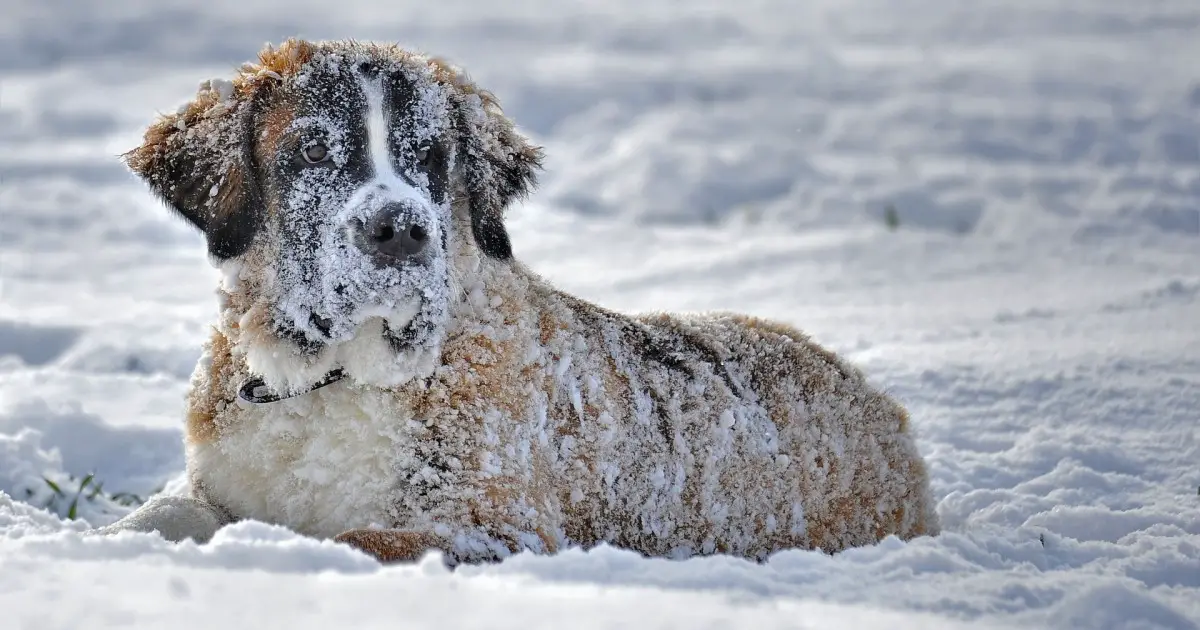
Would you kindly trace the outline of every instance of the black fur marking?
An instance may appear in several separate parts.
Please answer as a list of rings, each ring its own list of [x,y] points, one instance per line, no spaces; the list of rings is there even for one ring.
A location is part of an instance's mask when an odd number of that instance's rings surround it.
[[[667,329],[643,323],[624,323],[621,328],[622,335],[628,340],[628,346],[645,360],[658,363],[670,369],[686,373],[692,378],[696,378],[696,364],[707,364],[713,373],[721,378],[732,393],[737,396],[743,396],[742,392],[730,375],[724,360],[716,350],[705,343],[702,339],[678,329]],[[698,355],[697,360],[689,360],[689,354]]]
[[[422,324],[418,324],[416,318],[399,331],[395,331],[385,322],[383,336],[395,352],[401,352],[411,347],[418,337],[421,332],[429,333],[433,329],[433,325],[426,320],[422,320]]]
[[[500,260],[508,260],[512,258],[512,251],[510,238],[502,221],[496,214],[485,209],[473,201],[470,213],[471,219],[472,234],[478,247],[485,255]]]
[[[309,117],[333,119],[334,124],[346,131],[340,146],[328,135],[328,130],[322,125],[306,125],[295,130],[287,142],[280,142],[283,154],[279,155],[275,164],[274,175],[282,192],[290,188],[306,169],[329,169],[328,177],[337,182],[335,188],[349,190],[356,188],[371,178],[372,168],[368,155],[366,128],[362,115],[366,107],[366,99],[357,81],[346,81],[341,74],[313,74],[304,89],[296,93],[297,100],[296,115],[298,119]],[[306,163],[301,157],[302,148],[321,142],[335,151],[339,149],[345,153],[345,163],[340,165],[330,161],[314,165]]]
[[[263,176],[277,206],[280,248],[292,262],[280,267],[280,280],[289,286],[308,285],[318,282],[319,266],[318,253],[327,216],[318,210],[320,204],[337,202],[312,196],[304,197],[313,208],[287,206],[284,201],[299,187],[316,185],[318,189],[332,191],[353,191],[371,179],[372,171],[367,154],[366,128],[360,112],[365,111],[366,101],[357,81],[347,81],[339,74],[313,74],[304,89],[290,95],[296,120],[327,119],[345,132],[340,138],[332,137],[325,125],[308,123],[293,126],[282,138],[269,164],[264,164]],[[345,155],[344,165],[329,161],[314,165],[306,163],[301,157],[302,148],[321,142]],[[299,341],[303,334],[292,338]],[[302,327],[308,322],[296,322]]]
[[[442,453],[445,452],[439,443],[436,447],[432,447],[421,445],[416,448],[416,457],[428,467],[437,473],[438,478],[432,481],[423,473],[424,471],[419,468],[407,477],[406,482],[409,486],[417,491],[419,498],[427,499],[430,491],[434,489],[453,478],[453,470]]]
[[[646,361],[657,363],[669,369],[685,373],[692,378],[696,377],[695,364],[700,363],[709,365],[714,374],[720,377],[735,396],[743,397],[745,393],[737,384],[730,374],[725,360],[718,349],[712,347],[705,340],[681,327],[670,327],[639,321],[630,321],[620,315],[602,309],[596,314],[597,309],[568,294],[558,292],[559,296],[581,320],[595,326],[612,325],[619,331],[626,346],[639,355]],[[698,360],[692,360],[688,354],[698,355]]]
[[[369,61],[363,61],[358,66],[358,72],[367,78],[374,78],[378,75],[379,69],[377,65]]]
[[[203,205],[207,198],[212,185],[206,177],[196,177],[202,171],[196,156],[180,151],[164,155],[160,167],[149,174],[148,178],[153,192],[176,213],[202,232],[206,232],[208,221]]]
[[[449,179],[449,158],[446,149],[437,137],[421,137],[416,133],[419,128],[415,123],[416,87],[402,72],[393,72],[383,78],[385,119],[389,122],[389,158],[393,166],[410,185],[421,188],[416,182],[418,173],[424,173],[428,182],[427,192],[435,205],[446,201]],[[423,147],[429,148],[429,156],[426,164],[422,165],[416,158],[417,151]]]
[[[673,443],[674,433],[672,426],[670,410],[666,403],[666,400],[658,390],[658,388],[651,386],[647,391],[651,399],[653,408],[652,412],[657,418],[657,428],[663,439],[668,451]]]
[[[238,158],[231,167],[237,172],[225,171],[226,157],[218,152],[197,154],[188,143],[163,156],[160,165],[146,176],[153,192],[175,212],[205,234],[209,253],[219,259],[235,258],[248,248],[259,230],[261,220],[258,211],[259,192],[253,165],[253,132],[257,102],[253,101],[230,123],[241,126],[240,135],[243,139],[238,149]]]
[[[447,152],[440,142],[430,141],[427,145],[430,153],[427,165],[423,167],[416,166],[426,173],[429,184],[428,191],[435,204],[445,203],[448,194],[449,180],[449,157]]]
[[[540,151],[527,146],[525,139],[515,133],[501,135],[507,152],[505,155],[491,157],[492,167],[497,172],[496,193],[499,199],[499,209],[505,208],[512,202],[529,194],[537,185],[537,170],[541,168],[541,156]]]
[[[537,185],[536,171],[541,168],[541,151],[511,129],[500,132],[498,139],[501,146],[498,152],[483,152],[475,143],[474,134],[477,133],[460,99],[456,104],[456,128],[460,144],[457,154],[465,174],[473,236],[477,245],[485,255],[500,260],[512,259],[511,241],[503,223],[503,211],[514,201],[529,194]],[[499,116],[490,112],[488,116]]]
[[[241,115],[240,169],[242,168],[240,185],[230,190],[230,194],[235,196],[231,206],[225,206],[226,212],[218,214],[208,226],[207,235],[210,253],[218,258],[227,259],[241,255],[250,247],[262,224],[261,199],[261,182],[258,176],[259,171],[254,152],[257,136],[257,117],[261,109],[262,96],[251,100]]]
[[[696,376],[693,369],[688,363],[686,356],[681,354],[681,348],[674,344],[671,338],[652,334],[646,327],[626,323],[621,329],[622,335],[629,339],[629,347],[646,361],[658,363],[669,369],[685,373],[692,377]]]
[[[693,379],[697,378],[697,369],[704,364],[708,365],[714,374],[720,377],[734,396],[745,397],[745,392],[734,381],[720,352],[698,336],[684,329],[637,321],[630,321],[616,313],[594,307],[571,295],[556,291],[558,296],[584,325],[598,329],[610,328],[619,331],[622,345],[645,361],[656,363]],[[669,406],[670,394],[661,383],[647,382],[643,386],[652,403],[652,412],[657,419],[657,429],[663,438],[666,448],[670,449],[674,443],[675,427]]]
[[[282,319],[277,319],[274,323],[274,333],[276,337],[288,340],[295,344],[300,352],[306,356],[314,356],[326,346],[323,341],[311,339],[303,332],[291,325],[283,323]]]
[[[683,343],[702,356],[703,360],[711,366],[714,373],[721,377],[732,393],[739,397],[744,397],[744,393],[730,374],[725,360],[717,349],[710,346],[706,340],[681,327],[675,330]]]

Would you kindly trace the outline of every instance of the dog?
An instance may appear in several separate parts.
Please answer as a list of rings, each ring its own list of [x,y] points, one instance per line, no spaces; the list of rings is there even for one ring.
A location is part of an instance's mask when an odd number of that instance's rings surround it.
[[[867,383],[862,373],[791,326],[735,313],[622,315],[559,291],[515,259],[503,219],[505,209],[534,189],[544,155],[505,116],[495,98],[454,65],[392,45],[292,40],[265,49],[230,81],[207,81],[189,104],[153,123],[125,161],[171,209],[204,234],[210,259],[220,271],[220,315],[194,374],[186,403],[185,445],[190,496],[155,499],[102,531],[155,530],[170,539],[208,540],[223,525],[246,518],[277,524],[305,535],[347,543],[385,562],[411,561],[436,551],[453,563],[495,561],[523,551],[541,553],[606,544],[656,558],[725,554],[761,561],[784,549],[844,550],[894,535],[904,539],[939,533],[927,473],[905,408]]]

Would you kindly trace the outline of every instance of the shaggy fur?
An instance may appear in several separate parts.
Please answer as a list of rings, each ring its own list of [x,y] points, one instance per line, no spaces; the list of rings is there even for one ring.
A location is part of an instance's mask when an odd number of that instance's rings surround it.
[[[455,561],[490,561],[525,549],[548,554],[572,545],[610,544],[652,556],[728,553],[759,560],[788,547],[837,551],[895,535],[905,539],[938,532],[926,471],[904,409],[866,383],[860,372],[787,325],[734,314],[626,316],[559,292],[513,258],[502,220],[504,207],[531,189],[541,152],[517,134],[492,97],[446,63],[386,45],[291,42],[266,51],[230,84],[208,83],[188,107],[154,124],[127,161],[178,212],[206,233],[210,251],[223,271],[221,315],[195,374],[187,401],[187,458],[193,498],[232,519],[260,519],[310,535],[343,540],[383,560],[410,560],[436,548]],[[439,228],[445,244],[429,274],[444,273],[445,309],[427,317],[431,330],[409,345],[385,344],[390,326],[426,319],[387,311],[357,322],[353,334],[306,353],[278,334],[270,313],[279,291],[274,262],[284,247],[278,186],[263,185],[262,163],[282,149],[299,101],[287,96],[311,68],[333,56],[398,68],[437,89],[446,124],[436,128],[447,147],[448,192]],[[262,406],[246,404],[236,394],[247,378],[262,377],[276,390],[301,392],[333,367],[344,367],[349,377],[332,385]]]

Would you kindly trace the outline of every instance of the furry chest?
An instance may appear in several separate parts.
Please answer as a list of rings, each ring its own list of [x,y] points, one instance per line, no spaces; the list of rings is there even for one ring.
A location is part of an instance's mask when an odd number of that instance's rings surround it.
[[[407,435],[412,413],[389,393],[380,391],[364,392],[338,384],[300,397],[262,405],[231,404],[217,415],[218,436],[210,443],[190,445],[189,472],[193,485],[211,502],[221,505],[239,519],[253,519],[281,525],[307,535],[329,538],[354,527],[396,526],[395,492],[405,470],[417,464]]]

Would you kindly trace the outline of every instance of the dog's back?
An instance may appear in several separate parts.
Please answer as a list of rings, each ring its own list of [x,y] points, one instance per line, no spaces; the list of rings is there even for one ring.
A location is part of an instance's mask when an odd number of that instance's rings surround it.
[[[550,365],[570,364],[556,371],[549,397],[553,433],[569,445],[570,457],[558,466],[566,478],[561,491],[567,535],[578,544],[606,541],[651,555],[721,552],[756,557],[793,546],[833,551],[874,542],[891,533],[905,538],[938,532],[926,471],[901,406],[867,384],[861,373],[790,326],[734,314],[621,316],[556,291],[545,291],[540,299],[555,321],[542,343],[551,353]]]

